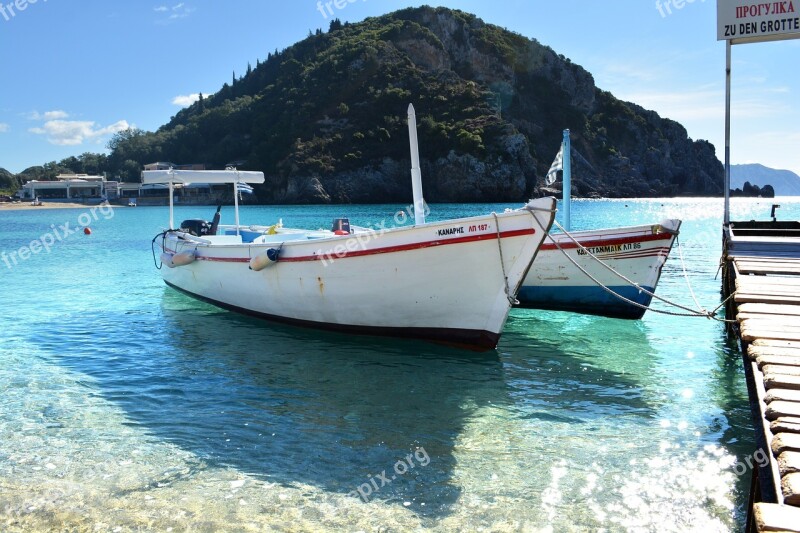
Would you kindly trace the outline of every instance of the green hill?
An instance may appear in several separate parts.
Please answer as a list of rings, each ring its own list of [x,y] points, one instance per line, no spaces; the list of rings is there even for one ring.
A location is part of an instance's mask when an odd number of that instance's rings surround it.
[[[4,168],[0,167],[0,191],[11,193],[16,191],[19,187],[19,182],[16,176]]]
[[[486,23],[472,15],[451,9],[423,7],[400,11],[354,24],[332,23],[328,33],[319,32],[281,52],[272,54],[216,93],[183,110],[156,132],[126,131],[112,139],[108,164],[112,173],[136,180],[142,164],[154,161],[196,162],[219,168],[232,161],[247,161],[240,168],[263,170],[269,182],[258,189],[259,199],[266,202],[372,202],[409,201],[411,196],[406,110],[409,103],[416,105],[425,195],[430,202],[471,201],[521,201],[537,194],[543,178],[558,149],[564,128],[572,130],[574,193],[585,196],[638,196],[717,195],[722,193],[723,169],[710,143],[690,140],[683,126],[598,89],[587,71],[534,40]]]

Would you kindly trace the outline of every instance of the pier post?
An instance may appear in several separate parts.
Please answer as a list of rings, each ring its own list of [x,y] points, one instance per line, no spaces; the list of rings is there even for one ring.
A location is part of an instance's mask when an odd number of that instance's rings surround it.
[[[730,160],[731,110],[731,40],[726,40],[726,82],[725,117],[725,172],[724,195],[724,226],[727,227],[730,223]]]

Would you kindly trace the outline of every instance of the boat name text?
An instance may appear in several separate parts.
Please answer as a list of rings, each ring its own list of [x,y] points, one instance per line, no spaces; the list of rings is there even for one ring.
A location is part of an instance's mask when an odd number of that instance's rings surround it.
[[[613,245],[590,247],[583,249],[579,248],[577,252],[580,255],[586,255],[590,253],[594,255],[612,253],[618,253],[624,251],[641,249],[641,243],[633,243]]]
[[[439,237],[465,233],[464,226],[456,227],[436,230]]]

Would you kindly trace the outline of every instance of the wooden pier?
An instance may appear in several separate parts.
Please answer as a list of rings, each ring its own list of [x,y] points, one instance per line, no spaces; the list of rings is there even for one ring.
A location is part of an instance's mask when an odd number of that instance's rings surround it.
[[[769,457],[769,464],[762,467],[755,461],[748,463],[754,466],[746,531],[756,532],[769,531],[800,532],[800,222],[751,222],[732,222],[724,230],[723,265],[724,269],[723,292],[725,298],[729,298],[726,308],[727,317],[737,319],[727,330],[740,341],[756,435],[757,457]]]

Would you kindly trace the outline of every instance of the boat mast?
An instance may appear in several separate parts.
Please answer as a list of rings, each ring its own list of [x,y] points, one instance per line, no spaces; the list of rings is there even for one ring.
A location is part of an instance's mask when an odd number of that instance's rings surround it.
[[[234,171],[236,175],[233,185],[234,192],[235,214],[236,235],[240,235],[239,228],[240,221],[239,218],[239,207],[238,196],[239,174],[238,170],[234,168]]]
[[[415,225],[425,224],[425,214],[424,210],[425,204],[422,191],[421,175],[418,146],[415,112],[413,104],[409,104],[408,111],[408,125],[410,141],[411,161],[411,169]]]
[[[168,183],[169,189],[169,229],[174,229],[174,201],[173,197],[174,187],[173,183],[174,173],[173,169],[170,166],[170,172],[171,176]]]
[[[562,193],[564,213],[564,227],[567,231],[571,231],[571,153],[570,130],[566,128],[563,132],[562,157],[562,170],[563,174],[562,181]]]

